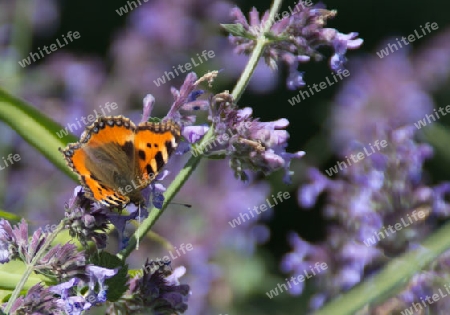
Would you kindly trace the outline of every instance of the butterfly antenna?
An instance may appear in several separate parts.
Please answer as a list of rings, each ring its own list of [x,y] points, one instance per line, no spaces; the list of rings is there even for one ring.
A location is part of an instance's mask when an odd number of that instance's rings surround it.
[[[191,204],[187,204],[181,203],[172,202],[169,204],[180,205],[188,208],[192,208],[192,205]]]

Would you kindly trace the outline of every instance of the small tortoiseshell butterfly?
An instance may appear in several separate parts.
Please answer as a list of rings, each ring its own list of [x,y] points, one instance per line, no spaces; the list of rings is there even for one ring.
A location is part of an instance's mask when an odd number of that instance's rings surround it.
[[[145,201],[140,191],[151,183],[177,147],[180,137],[180,126],[171,120],[163,122],[148,122],[140,123],[137,127],[130,119],[121,116],[113,117],[100,117],[82,133],[79,142],[70,144],[64,149],[59,149],[63,154],[68,165],[78,176],[85,191],[85,196],[104,205],[122,208],[131,202],[137,205],[141,204]]]

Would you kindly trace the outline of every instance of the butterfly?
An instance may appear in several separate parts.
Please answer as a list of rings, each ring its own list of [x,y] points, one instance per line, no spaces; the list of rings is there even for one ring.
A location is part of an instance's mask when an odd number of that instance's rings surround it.
[[[68,144],[64,149],[59,148],[70,168],[77,174],[85,192],[85,197],[109,207],[123,208],[130,203],[141,206],[145,202],[141,191],[151,183],[177,147],[181,136],[181,127],[172,120],[161,122],[143,122],[136,126],[130,119],[122,116],[100,117],[84,131],[77,143]]]

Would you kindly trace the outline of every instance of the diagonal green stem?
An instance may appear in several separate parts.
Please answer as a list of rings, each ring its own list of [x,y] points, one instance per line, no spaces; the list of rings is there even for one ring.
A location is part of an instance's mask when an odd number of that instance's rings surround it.
[[[247,86],[258,63],[263,52],[265,46],[269,43],[264,35],[271,29],[275,16],[282,4],[282,0],[274,0],[274,2],[269,13],[269,17],[263,27],[261,34],[257,40],[257,42],[247,65],[240,77],[234,88],[232,93],[233,99],[237,102],[241,96]]]
[[[155,208],[153,207],[149,213],[149,215],[139,226],[133,235],[129,240],[127,247],[117,254],[117,257],[123,260],[134,250],[138,241],[142,239],[151,228],[163,212],[174,197],[184,184],[200,162],[201,156],[200,155],[196,156],[192,156],[174,180],[165,193],[163,205],[161,209]],[[209,135],[207,134],[204,138],[205,138]]]
[[[168,188],[164,195],[165,200],[161,209],[152,208],[149,215],[142,223],[130,239],[127,245],[128,246],[116,255],[121,259],[125,260],[135,248],[138,241],[142,239],[155,223],[171,201],[184,184],[200,162],[202,155],[200,154],[197,156],[192,156]],[[262,34],[257,40],[256,45],[246,66],[231,94],[236,103],[242,95],[250,80],[260,58],[267,43],[267,40],[263,34],[270,30],[274,20],[275,15],[281,6],[282,0],[275,0],[270,10],[268,21],[265,23]],[[214,136],[212,128],[209,129],[198,145],[200,147],[204,147]]]
[[[332,301],[319,310],[313,315],[344,315],[353,314],[368,304],[373,302],[380,301],[393,291],[401,289],[412,276],[430,263],[447,250],[450,249],[450,222],[442,227],[426,239],[417,250],[408,252],[388,263],[378,274],[373,277],[368,279],[348,292]]]

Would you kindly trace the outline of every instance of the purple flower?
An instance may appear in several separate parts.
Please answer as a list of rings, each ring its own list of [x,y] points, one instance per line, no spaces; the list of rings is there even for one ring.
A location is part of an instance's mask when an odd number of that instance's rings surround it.
[[[34,272],[44,275],[51,281],[63,281],[69,279],[86,279],[85,255],[84,251],[78,251],[77,247],[70,243],[65,244],[58,244],[52,247],[39,259],[35,263],[34,268]],[[16,226],[12,227],[7,221],[3,220],[0,223],[2,227],[1,232],[0,242],[2,246],[8,248],[4,250],[5,256],[4,262],[18,258],[29,265],[36,255],[41,249],[49,234],[43,233],[40,228],[34,232],[30,240],[28,237],[28,224],[23,220]],[[44,291],[38,291],[44,294]]]
[[[345,54],[348,49],[355,49],[359,48],[362,44],[363,40],[358,38],[358,33],[354,32],[347,34],[343,34],[338,32],[334,29],[328,29],[327,28],[328,32],[326,32],[327,36],[333,43],[334,51],[335,51],[334,55],[330,58],[330,66],[333,71],[343,70],[343,65],[346,61]]]
[[[161,184],[153,184],[152,186],[151,184],[151,189],[152,203],[155,208],[162,209],[164,198],[163,192],[165,191],[165,187]]]
[[[38,284],[29,289],[26,297],[19,297],[13,304],[11,310],[11,314],[55,314],[64,310],[64,314],[77,315],[84,314],[84,311],[89,309],[96,304],[106,302],[106,292],[107,288],[104,283],[105,279],[112,277],[118,272],[114,270],[96,266],[90,265],[86,268],[89,279],[89,290],[86,294],[82,294],[83,289],[87,283],[79,277],[74,277],[65,282],[46,288]],[[98,286],[98,293],[94,290]]]
[[[310,183],[303,185],[302,189],[299,190],[298,197],[299,202],[303,207],[310,208],[315,204],[318,197],[326,188],[328,184],[328,178],[324,175],[318,170],[312,167],[308,172],[308,176]]]
[[[308,6],[300,1],[294,8],[289,16],[280,18],[278,13],[268,33],[262,34],[269,20],[269,11],[265,12],[261,19],[257,10],[253,8],[249,15],[249,20],[247,20],[241,10],[236,7],[232,9],[231,14],[235,20],[236,25],[240,27],[239,32],[226,26],[231,33],[229,38],[231,43],[236,47],[234,51],[238,54],[251,54],[256,44],[256,39],[264,34],[270,42],[262,53],[266,63],[272,69],[277,69],[277,63],[280,59],[288,65],[290,73],[287,80],[288,89],[297,89],[304,86],[303,73],[297,70],[299,62],[307,62],[312,58],[320,61],[324,56],[316,50],[322,46],[328,46],[334,49],[334,54],[330,60],[330,67],[335,71],[342,69],[347,49],[358,49],[362,44],[364,40],[357,38],[358,33],[343,34],[332,28],[324,28],[326,21],[336,15],[336,11],[328,11],[321,5]]]
[[[305,153],[301,151],[294,153],[285,152],[289,135],[284,129],[289,125],[288,119],[283,118],[273,122],[261,122],[257,119],[252,117],[252,108],[238,109],[230,94],[226,93],[216,94],[208,104],[212,103],[211,107],[195,105],[196,110],[210,110],[210,122],[215,126],[213,139],[202,146],[196,145],[210,128],[206,126],[191,126],[196,120],[195,116],[186,114],[186,111],[192,110],[193,103],[198,104],[197,97],[204,93],[197,89],[199,84],[206,81],[210,83],[217,75],[217,70],[204,75],[199,80],[193,72],[188,74],[180,90],[172,88],[172,93],[174,97],[174,101],[165,119],[173,119],[182,125],[182,134],[192,145],[192,155],[204,154],[209,155],[215,154],[219,155],[226,154],[230,159],[230,165],[238,178],[245,180],[249,177],[245,170],[258,171],[268,174],[283,167],[286,173],[285,181],[289,181],[291,173],[289,169],[291,160],[295,158],[301,158]],[[160,207],[163,200],[156,195],[153,199],[155,206]],[[144,100],[144,104],[152,103],[153,99],[148,97]],[[151,104],[146,106],[151,109]]]
[[[80,279],[76,278],[72,278],[72,279],[67,281],[51,287],[50,289],[52,292],[61,296],[61,298],[67,298],[69,295],[70,291],[74,286],[79,284],[80,283]]]
[[[194,72],[188,73],[179,91],[174,88],[170,89],[174,99],[174,101],[165,119],[172,119],[178,122],[189,125],[195,121],[195,116],[185,114],[180,111],[189,111],[203,109],[203,110],[207,109],[208,101],[198,101],[197,98],[204,93],[202,91],[197,89],[199,84],[206,81],[211,84],[218,74],[218,70],[206,73],[199,80]]]
[[[67,280],[76,277],[83,279],[85,278],[86,266],[85,251],[78,251],[76,245],[68,243],[63,245],[58,244],[53,247],[40,259],[36,265],[36,272],[43,274],[51,278],[56,278],[58,282]]]
[[[87,295],[88,296],[87,300],[93,304],[102,303],[106,301],[107,286],[105,284],[105,280],[112,277],[117,273],[118,269],[109,269],[93,265],[89,265],[86,269],[89,277],[89,291]],[[98,294],[95,294],[96,285],[98,285]]]
[[[131,312],[137,312],[145,310],[152,310],[153,314],[162,315],[181,314],[187,310],[187,303],[190,293],[189,286],[180,284],[178,280],[185,272],[184,267],[180,267],[172,271],[170,265],[147,260],[143,268],[142,273],[129,281],[129,289],[125,295],[117,302],[110,306],[109,313],[116,309],[126,309]]]
[[[224,152],[230,159],[230,165],[237,177],[245,181],[248,177],[246,170],[263,172],[265,174],[269,174],[280,168],[284,168],[286,173],[285,181],[289,181],[289,177],[291,174],[289,170],[290,162],[293,158],[299,159],[305,154],[302,150],[295,153],[289,153],[285,151],[289,134],[283,129],[287,127],[289,123],[287,119],[283,118],[273,122],[260,122],[259,119],[252,117],[252,109],[248,108],[238,109],[230,94],[226,93],[222,93],[215,96],[213,101],[214,105],[212,113],[212,121],[215,128],[215,137],[213,140],[202,147],[196,146],[192,147],[194,151],[212,154],[215,150],[219,153]]]
[[[108,228],[110,210],[100,206],[85,197],[81,186],[77,186],[74,190],[74,194],[66,208],[66,227],[72,237],[76,237],[85,248],[88,241],[93,241],[98,248],[104,248],[106,245],[106,236],[105,232]]]
[[[336,99],[336,103],[333,108],[331,129],[333,130],[331,142],[336,152],[343,148],[347,148],[355,141],[368,145],[376,140],[374,136],[381,130],[393,130],[408,125],[412,125],[427,114],[432,113],[433,105],[432,99],[426,90],[415,80],[417,76],[406,49],[397,51],[386,58],[381,59],[377,57],[353,59],[349,66],[350,75],[344,82],[341,90]],[[353,119],[349,119],[349,112]]]
[[[25,263],[29,264],[41,248],[49,234],[44,233],[41,228],[40,228],[35,231],[30,240],[28,233],[28,225],[24,219],[13,228],[8,221],[2,219],[0,222],[0,246],[3,259],[1,262],[5,263],[15,259],[20,259]]]
[[[93,305],[82,296],[78,295],[79,287],[83,283],[77,278],[73,278],[66,282],[50,287],[50,291],[59,296],[57,300],[60,309],[64,310],[67,314],[74,315],[80,315],[86,310],[90,309]]]
[[[155,99],[152,94],[148,94],[143,100],[143,112],[142,117],[140,123],[143,123],[148,121],[151,115],[151,113],[153,109],[155,101]]]
[[[199,141],[206,133],[209,130],[209,126],[186,126],[183,130],[183,137],[190,143],[194,143]]]
[[[30,314],[37,315],[56,314],[59,309],[59,306],[55,298],[54,300],[53,294],[49,288],[45,288],[40,284],[36,284],[28,290],[26,296],[21,296],[17,298],[14,302],[10,311],[10,314]]]
[[[15,246],[13,241],[15,241],[13,233],[13,229],[9,222],[4,219],[0,219],[0,263],[6,263],[16,258],[17,254],[17,250]]]
[[[86,310],[90,309],[93,305],[106,302],[106,296],[107,286],[105,286],[104,281],[117,273],[117,269],[109,269],[92,265],[86,266],[86,271],[89,278],[88,286],[90,290],[85,294],[81,294],[82,290],[81,289],[86,286],[86,282],[79,278],[75,277],[66,282],[50,287],[50,291],[58,295],[57,302],[60,308],[64,310],[67,314],[76,315],[81,314]],[[98,294],[95,288],[98,288]]]
[[[46,289],[40,286],[36,286],[30,289],[26,297],[17,299],[12,308],[17,310],[17,314],[30,314],[21,310],[33,310],[32,314],[41,314],[39,310],[47,308],[43,314],[48,314],[53,308],[64,309],[67,314],[80,314],[94,303],[90,301],[86,302],[83,296],[78,295],[78,286],[85,286],[89,276],[89,287],[92,292],[97,282],[100,291],[96,301],[105,302],[106,298],[106,288],[104,284],[104,280],[114,275],[116,271],[90,265],[86,269],[86,260],[84,251],[79,251],[75,245],[68,243],[66,244],[58,244],[52,247],[39,259],[35,262],[34,271],[47,277],[49,281],[67,281]],[[49,234],[43,233],[41,229],[36,230],[28,240],[28,224],[24,221],[13,227],[4,219],[1,223],[1,234],[0,243],[7,249],[5,253],[6,257],[5,261],[19,258],[29,265],[41,248]],[[52,292],[58,294],[60,298],[54,299]],[[75,202],[71,199],[72,207]]]
[[[314,204],[320,194],[326,193],[326,203],[324,207],[324,216],[330,223],[328,230],[327,240],[319,244],[312,245],[303,241],[296,236],[291,236],[293,250],[283,258],[282,271],[297,274],[311,261],[323,261],[330,265],[330,271],[314,278],[320,289],[321,294],[311,305],[316,306],[359,283],[383,265],[387,256],[394,256],[417,247],[422,239],[430,232],[433,225],[426,219],[432,216],[448,217],[449,205],[444,197],[450,190],[450,184],[445,183],[435,187],[428,187],[423,181],[423,162],[433,154],[428,144],[417,143],[414,139],[414,127],[409,126],[392,131],[380,130],[372,138],[386,141],[386,145],[375,154],[371,154],[355,163],[342,167],[332,179],[313,169],[309,174],[310,183],[303,186],[298,193],[300,205],[310,208]],[[342,156],[348,157],[359,152],[365,152],[362,147],[354,144],[342,152]]]

